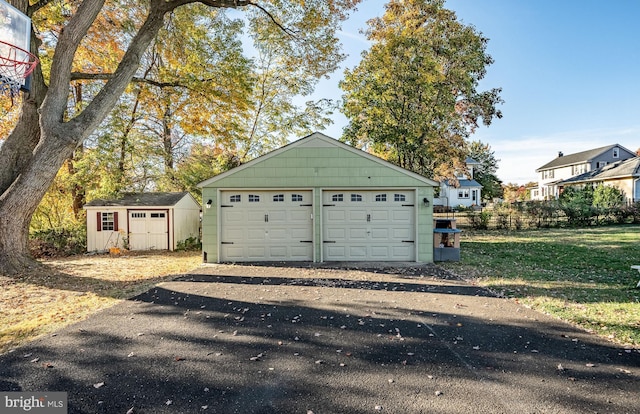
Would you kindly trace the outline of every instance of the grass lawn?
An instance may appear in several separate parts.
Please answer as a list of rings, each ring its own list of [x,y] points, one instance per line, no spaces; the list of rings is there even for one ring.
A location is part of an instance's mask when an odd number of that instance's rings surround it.
[[[634,289],[640,277],[638,271],[630,269],[630,265],[640,265],[640,225],[610,226],[579,229],[544,229],[517,231],[466,231],[462,232],[461,263],[442,263],[443,267],[507,297],[513,298],[540,311],[550,314],[624,345],[640,346],[640,289]]]

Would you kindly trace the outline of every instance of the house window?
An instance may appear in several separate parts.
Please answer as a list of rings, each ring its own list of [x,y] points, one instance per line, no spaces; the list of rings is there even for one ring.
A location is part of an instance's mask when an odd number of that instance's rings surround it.
[[[578,165],[573,165],[572,168],[572,175],[574,175],[583,174],[585,171],[586,173],[586,166],[585,164],[582,164]]]
[[[299,194],[292,194],[291,199],[292,202],[302,202],[303,200],[303,195]]]
[[[470,195],[469,189],[459,189],[458,192],[458,198],[461,199],[467,199],[471,196]]]
[[[234,203],[239,202],[241,202],[241,195],[231,195],[230,198],[230,202]]]
[[[114,231],[115,227],[115,217],[113,212],[109,212],[105,213],[101,213],[101,230],[106,231]]]
[[[334,194],[332,197],[332,201],[335,202],[339,202],[343,201],[343,194]]]
[[[273,196],[273,201],[276,202],[284,202],[284,194],[277,194]]]
[[[608,162],[604,161],[598,161],[596,164],[596,168],[600,168],[605,166],[608,165]]]
[[[613,158],[619,158],[619,148],[613,148]]]
[[[406,200],[406,196],[403,194],[394,194],[394,201],[397,202],[405,202]]]
[[[165,213],[151,213],[150,216],[152,218],[165,218]]]
[[[358,194],[351,194],[351,201],[354,202],[361,202],[363,200],[362,195]]]
[[[248,196],[248,200],[251,204],[251,202],[259,202],[260,200],[260,196],[258,195],[251,194]]]
[[[375,196],[375,201],[378,202],[386,202],[387,200],[387,194],[379,194]]]

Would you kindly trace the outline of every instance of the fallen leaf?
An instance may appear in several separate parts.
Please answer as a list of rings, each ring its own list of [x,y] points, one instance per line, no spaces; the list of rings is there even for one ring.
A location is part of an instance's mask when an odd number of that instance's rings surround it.
[[[172,400],[167,400],[165,403],[165,405],[170,406],[168,405],[172,405],[173,401],[172,403]]]
[[[127,412],[126,414],[133,414],[134,412],[134,407],[131,407]]]
[[[99,382],[101,383],[97,383],[93,384],[93,387],[97,389],[98,389],[104,386],[106,384],[103,382]]]
[[[186,359],[183,357],[177,356],[173,359],[176,361],[183,361]]]

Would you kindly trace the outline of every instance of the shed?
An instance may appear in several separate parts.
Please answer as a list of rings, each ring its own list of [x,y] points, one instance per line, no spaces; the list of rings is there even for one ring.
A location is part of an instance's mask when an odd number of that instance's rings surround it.
[[[322,134],[315,133],[198,184],[202,189],[204,210],[202,223],[203,257],[205,262],[305,261],[313,262],[340,261],[400,261],[433,262],[433,212],[432,207],[434,188],[438,183]]]
[[[192,238],[198,239],[200,231],[200,215],[201,209],[199,204],[189,192],[157,192],[155,193],[128,193],[117,199],[96,199],[83,206],[87,213],[87,251],[104,251],[114,247],[136,250],[175,250],[179,242]]]

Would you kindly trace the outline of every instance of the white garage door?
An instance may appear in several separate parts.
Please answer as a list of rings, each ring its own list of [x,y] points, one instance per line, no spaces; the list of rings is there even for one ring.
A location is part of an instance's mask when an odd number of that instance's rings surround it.
[[[415,200],[414,191],[323,191],[323,260],[328,261],[415,261]]]
[[[129,249],[134,250],[166,250],[169,248],[168,233],[168,211],[165,210],[161,211],[129,211]]]
[[[221,233],[220,260],[225,261],[237,262],[244,261],[313,261],[312,204],[312,191],[223,191],[221,195]]]

